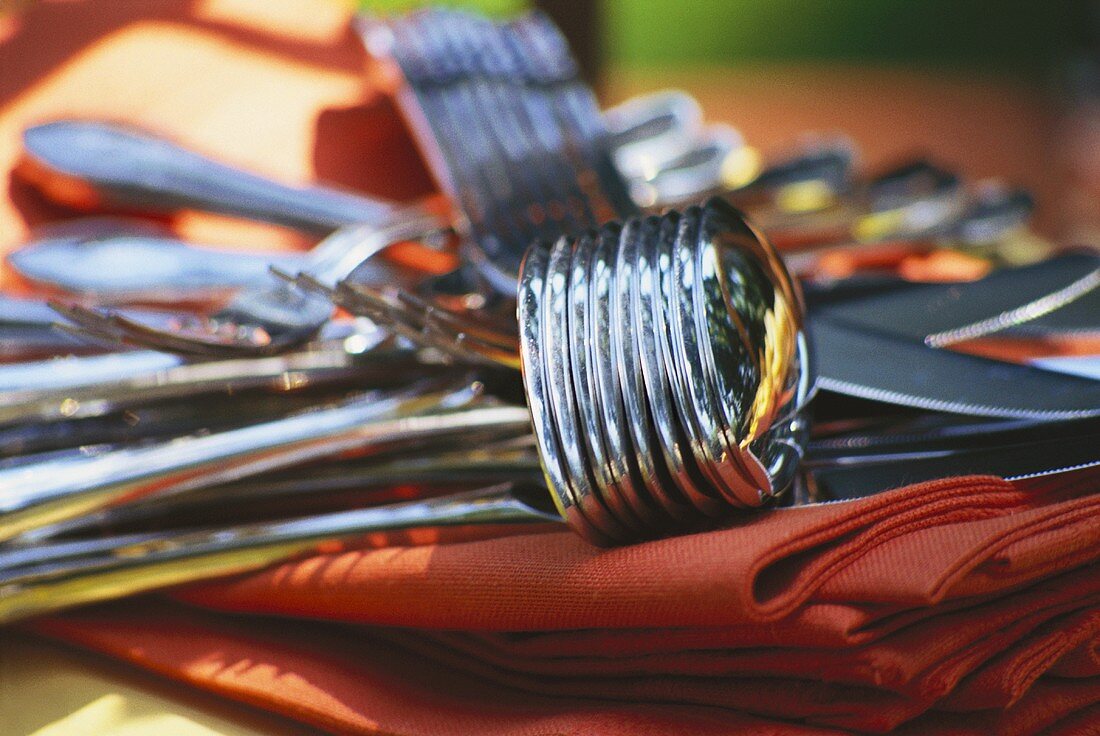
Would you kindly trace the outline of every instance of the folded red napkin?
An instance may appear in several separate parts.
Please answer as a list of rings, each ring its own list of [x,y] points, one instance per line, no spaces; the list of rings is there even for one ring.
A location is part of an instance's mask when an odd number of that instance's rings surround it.
[[[494,734],[745,733],[806,734],[886,730],[900,724],[920,734],[1032,734],[1061,721],[1077,718],[1100,701],[1100,677],[1042,676],[1007,707],[976,709],[932,709],[905,696],[867,687],[840,687],[809,679],[732,676],[703,682],[688,676],[643,676],[604,680],[580,668],[572,678],[541,675],[524,681],[513,673],[436,648],[413,632],[211,614],[145,599],[36,622],[40,632],[104,652],[172,678],[339,733],[376,734],[490,733]],[[1026,658],[1032,648],[1021,646],[1008,651]],[[807,678],[817,674],[808,666]]]
[[[731,626],[782,619],[810,600],[874,603],[888,610],[1003,590],[1091,558],[1100,528],[1095,523],[1100,497],[1084,496],[1042,504],[1051,495],[1022,490],[1002,480],[978,476],[935,481],[857,501],[776,510],[753,515],[727,529],[610,550],[596,549],[569,532],[516,536],[460,544],[354,551],[282,565],[249,578],[192,589],[180,594],[188,601],[217,608],[386,625],[479,630],[535,630],[669,626],[686,627]]]
[[[1005,723],[1013,711],[1025,720],[1066,717],[1100,699],[1100,674],[1095,655],[1100,638],[1099,495],[1080,495],[1096,481],[1093,471],[1023,488],[986,477],[951,479],[912,486],[858,501],[770,511],[727,529],[611,550],[593,549],[566,532],[341,553],[288,564],[261,573],[177,591],[175,599],[248,617],[207,614],[158,601],[121,604],[36,622],[36,630],[112,653],[157,671],[320,725],[333,726],[331,711],[309,709],[335,695],[348,708],[338,728],[358,733],[423,733],[432,729],[404,710],[382,719],[373,697],[396,687],[410,705],[460,692],[463,707],[487,718],[505,701],[544,716],[550,700],[569,721],[542,732],[618,733],[603,720],[610,713],[634,730],[696,708],[734,724],[748,715],[812,734],[817,727],[880,733],[908,723]],[[1040,685],[1066,705],[1043,716],[1028,696]],[[491,726],[500,733],[528,733],[532,723],[508,721]],[[226,644],[243,631],[251,638],[234,643],[232,662],[223,662]],[[346,689],[374,690],[348,707]],[[295,623],[255,617],[267,614],[302,618]]]

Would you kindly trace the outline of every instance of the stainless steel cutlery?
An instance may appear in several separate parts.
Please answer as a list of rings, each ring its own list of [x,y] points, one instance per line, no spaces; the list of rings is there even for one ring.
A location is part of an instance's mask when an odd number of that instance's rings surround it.
[[[159,233],[97,226],[53,232],[9,261],[30,280],[88,301],[55,304],[64,331],[47,339],[45,305],[31,299],[0,304],[5,354],[21,360],[0,366],[0,622],[258,567],[292,557],[361,544],[364,536],[435,526],[560,524],[598,545],[624,544],[712,527],[765,506],[854,498],[916,480],[980,471],[1021,478],[1099,464],[1100,382],[963,354],[950,347],[976,338],[1094,334],[1100,267],[1094,255],[1067,255],[967,284],[909,284],[892,275],[864,275],[840,284],[806,282],[806,297],[791,273],[812,273],[822,253],[903,241],[912,249],[997,243],[1026,221],[1033,204],[1023,191],[970,184],[923,159],[871,176],[853,176],[854,149],[844,140],[827,140],[733,180],[722,167],[745,146],[734,129],[704,126],[697,104],[682,93],[666,93],[601,114],[556,29],[538,14],[499,24],[459,11],[426,11],[395,19],[364,19],[361,30],[371,51],[401,74],[400,104],[453,207],[446,213],[428,202],[398,205],[322,188],[275,184],[128,129],[88,121],[50,123],[27,132],[28,155],[41,171],[80,182],[103,203],[156,211],[198,207],[330,234],[307,255],[245,255],[186,246]],[[416,241],[443,248],[457,234],[459,269],[443,276],[417,272],[379,281],[375,257],[396,242]],[[73,333],[93,339],[104,354],[68,356]],[[826,418],[811,423],[811,400],[820,393]],[[172,312],[133,306],[158,301]],[[28,362],[36,349],[56,357]]]

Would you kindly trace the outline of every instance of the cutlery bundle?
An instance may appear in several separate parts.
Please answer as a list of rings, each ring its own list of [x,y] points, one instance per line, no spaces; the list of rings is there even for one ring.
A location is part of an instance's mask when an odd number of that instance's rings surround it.
[[[155,135],[114,123],[60,119],[25,131],[26,171],[44,191],[81,206],[157,214],[195,207],[328,235],[308,254],[246,254],[187,244],[128,219],[67,224],[10,255],[9,264],[53,302],[14,298],[4,303],[0,404],[0,584],[6,621],[81,603],[254,568],[382,530],[426,526],[565,522],[590,542],[617,544],[734,523],[756,507],[862,497],[914,482],[976,471],[1021,479],[1096,465],[1100,385],[1090,379],[948,349],[993,335],[1045,336],[1096,331],[1100,258],[1069,252],[1030,266],[998,269],[997,247],[1025,226],[1033,204],[1025,191],[969,181],[925,159],[870,174],[858,170],[850,142],[822,141],[731,178],[729,161],[751,159],[733,129],[704,125],[697,104],[683,93],[662,93],[601,112],[556,27],[538,13],[499,23],[460,11],[432,10],[392,19],[364,18],[358,27],[378,63],[390,69],[400,107],[445,196],[406,205],[316,186],[289,186],[216,162]],[[985,254],[992,275],[966,284],[913,284],[886,269],[864,270],[845,280],[824,278],[823,259],[891,248],[910,253],[945,247]],[[447,271],[386,259],[391,247],[412,241],[450,265]],[[419,497],[395,506],[383,491],[405,478]],[[214,523],[221,504],[234,510],[234,524]]]

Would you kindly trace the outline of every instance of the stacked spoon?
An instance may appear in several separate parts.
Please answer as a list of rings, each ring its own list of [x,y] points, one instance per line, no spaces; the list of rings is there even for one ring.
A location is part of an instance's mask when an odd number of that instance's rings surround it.
[[[523,377],[545,475],[560,513],[576,531],[597,544],[618,543],[669,532],[669,528],[763,504],[789,485],[804,447],[811,382],[800,297],[782,262],[768,243],[731,205],[715,198],[701,207],[639,219],[531,249],[522,265],[518,301]]]

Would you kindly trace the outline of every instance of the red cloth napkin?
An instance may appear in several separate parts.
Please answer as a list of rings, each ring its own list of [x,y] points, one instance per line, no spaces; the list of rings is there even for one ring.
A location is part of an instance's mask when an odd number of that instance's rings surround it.
[[[390,546],[315,557],[253,575],[33,621],[30,630],[105,653],[159,674],[336,732],[367,734],[825,734],[895,730],[912,734],[1095,733],[1100,702],[1100,607],[1098,478],[1087,471],[1024,487],[988,477],[956,478],[913,486],[859,501],[765,512],[726,529],[613,550],[595,550],[567,532]],[[362,81],[363,54],[337,6],[292,0],[40,2],[23,14],[0,49],[0,67],[20,72],[0,81],[0,166],[14,168],[22,126],[63,115],[121,118],[162,131],[222,158],[289,179],[320,177],[385,196],[412,197],[429,192],[429,182],[388,99]],[[306,243],[283,232],[186,214],[173,224],[190,237],[266,247]],[[25,235],[27,224],[67,214],[14,177],[0,213],[0,236],[9,247]]]
[[[1099,495],[1080,495],[1096,481],[1094,472],[1024,489],[984,476],[923,483],[861,501],[770,511],[728,529],[611,550],[595,550],[566,532],[371,550],[311,558],[245,577],[180,590],[175,599],[248,617],[207,614],[159,601],[120,604],[36,622],[36,630],[114,654],[155,670],[320,725],[333,727],[333,713],[317,705],[337,693],[346,707],[336,729],[359,733],[430,733],[435,726],[406,711],[381,718],[373,697],[397,689],[409,704],[460,692],[463,707],[488,718],[504,702],[533,711],[536,721],[495,720],[483,730],[504,733],[618,733],[615,719],[627,730],[660,726],[696,709],[734,725],[744,718],[765,719],[782,733],[813,733],[817,727],[880,733],[913,722],[973,729],[1064,718],[1100,700],[1100,672],[1095,655],[1100,638]],[[1029,697],[1038,686],[1060,705],[1048,712]],[[546,707],[564,720],[542,731]],[[261,613],[302,618],[297,622],[254,618]],[[344,688],[366,688],[349,707]],[[236,642],[226,662],[227,640]]]

